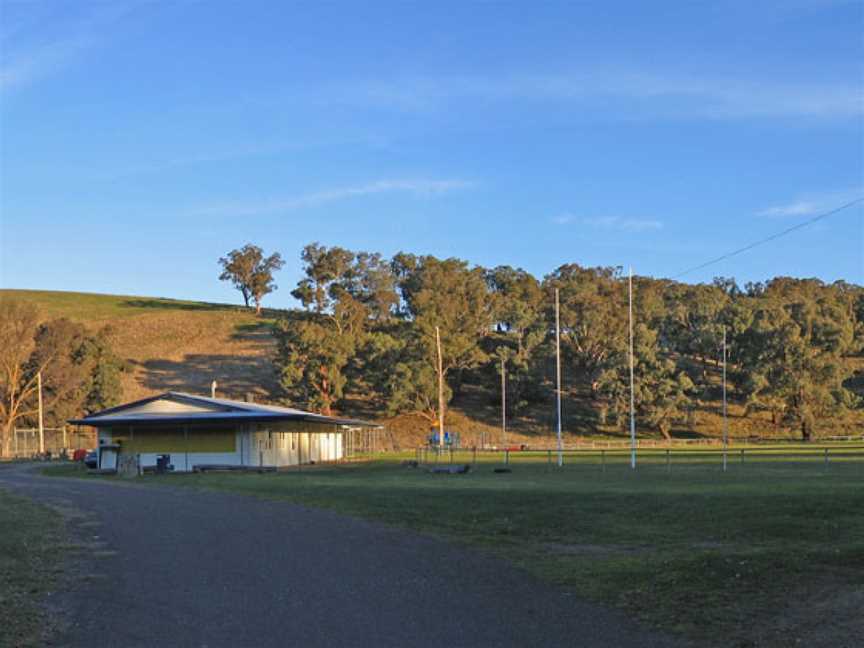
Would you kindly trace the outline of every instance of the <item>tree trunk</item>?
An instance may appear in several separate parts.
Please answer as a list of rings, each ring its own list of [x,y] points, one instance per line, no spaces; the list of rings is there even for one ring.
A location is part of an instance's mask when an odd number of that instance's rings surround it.
[[[660,431],[666,441],[672,441],[671,432],[671,427],[666,425],[662,425],[658,427]]]
[[[11,458],[11,436],[12,428],[5,425],[2,428],[2,436],[0,436],[0,457],[5,458]]]
[[[804,392],[803,388],[799,388],[797,407],[801,417],[801,427],[802,439],[805,443],[811,441],[812,431],[812,427],[810,413],[806,405]]]

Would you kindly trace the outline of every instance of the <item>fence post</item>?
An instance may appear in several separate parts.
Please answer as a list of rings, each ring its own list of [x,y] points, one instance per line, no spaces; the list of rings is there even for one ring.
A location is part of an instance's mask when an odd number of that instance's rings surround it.
[[[671,449],[667,448],[666,451],[666,465],[667,473],[671,473]]]
[[[449,463],[452,464],[453,462],[453,450],[452,445],[449,449]]]
[[[744,456],[745,450],[743,447],[740,451],[740,466],[744,467],[743,466],[744,462]]]
[[[825,447],[827,448],[824,448],[824,464],[826,470],[828,468],[829,454],[829,448]]]
[[[509,465],[509,449],[505,449],[505,465]]]
[[[605,456],[606,452],[605,449],[601,449],[601,472],[605,473],[606,467]]]
[[[551,467],[552,461],[552,452],[550,448],[548,451],[547,449],[547,468]]]
[[[472,464],[475,465],[476,465],[477,461],[477,449],[476,444],[473,448],[473,455]]]

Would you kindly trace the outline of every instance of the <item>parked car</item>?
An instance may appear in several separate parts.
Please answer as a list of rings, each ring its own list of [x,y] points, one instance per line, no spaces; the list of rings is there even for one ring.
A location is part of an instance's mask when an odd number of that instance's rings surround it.
[[[93,469],[97,468],[98,464],[98,457],[97,452],[94,450],[87,453],[84,459],[84,463],[87,468]]]

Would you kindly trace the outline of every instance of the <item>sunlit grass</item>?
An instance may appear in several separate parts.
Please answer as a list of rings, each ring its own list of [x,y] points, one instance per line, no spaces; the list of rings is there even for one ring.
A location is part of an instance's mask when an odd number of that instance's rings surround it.
[[[17,496],[0,489],[0,646],[41,646],[50,622],[40,602],[55,583],[64,551],[62,544],[62,521],[57,513],[28,499]]]
[[[569,457],[563,468],[548,465],[541,456],[513,452],[508,474],[492,472],[502,466],[500,457],[479,461],[467,475],[441,475],[402,465],[401,458],[357,464],[312,467],[275,474],[209,474],[143,478],[140,482],[221,490],[292,501],[446,537],[506,557],[544,579],[573,588],[582,596],[628,609],[646,622],[702,639],[720,632],[733,643],[751,642],[757,627],[760,644],[784,645],[790,633],[807,631],[794,610],[777,614],[790,606],[789,593],[805,604],[813,597],[842,596],[864,581],[864,456],[837,463],[773,457],[769,460],[746,459],[744,466],[731,463],[724,474],[715,456],[693,460],[676,456],[671,467],[642,455],[637,471],[630,470],[625,456],[617,456],[603,467],[592,457]],[[469,459],[473,453],[456,453],[454,461]]]

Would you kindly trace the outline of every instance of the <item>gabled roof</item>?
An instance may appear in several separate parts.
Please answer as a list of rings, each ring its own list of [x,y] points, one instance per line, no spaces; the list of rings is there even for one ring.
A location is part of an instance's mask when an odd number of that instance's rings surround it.
[[[68,423],[102,427],[135,424],[178,424],[195,422],[284,421],[301,421],[350,426],[379,427],[378,424],[357,420],[325,416],[292,408],[201,396],[170,391],[161,394],[104,410],[80,419],[72,419]]]

